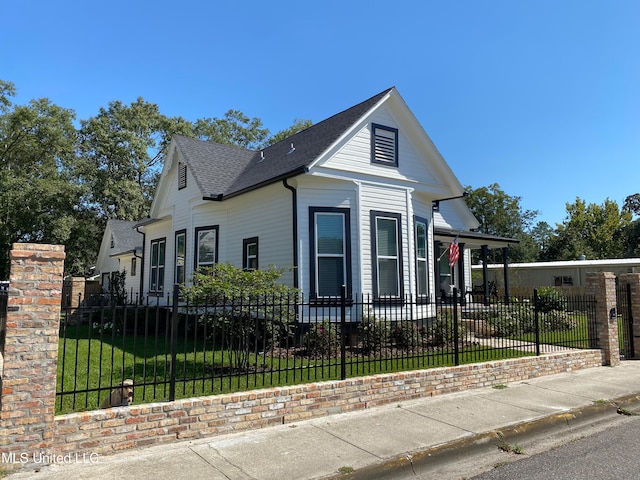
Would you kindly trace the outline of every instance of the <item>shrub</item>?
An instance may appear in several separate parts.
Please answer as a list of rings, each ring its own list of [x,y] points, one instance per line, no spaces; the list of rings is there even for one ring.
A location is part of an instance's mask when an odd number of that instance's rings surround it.
[[[257,270],[245,270],[227,263],[222,263],[209,268],[195,271],[191,287],[181,286],[181,296],[194,311],[206,310],[200,317],[200,323],[210,325],[213,332],[217,335],[222,348],[226,351],[232,366],[238,369],[246,369],[256,341],[260,341],[260,347],[271,347],[279,343],[292,332],[292,326],[295,319],[295,302],[298,291],[278,282],[285,270],[273,267]]]
[[[429,333],[429,338],[430,342],[433,346],[442,347],[453,345],[455,337],[453,310],[442,310],[437,316],[430,328]],[[458,339],[462,340],[466,337],[467,329],[460,321],[458,327]]]
[[[316,323],[311,325],[304,337],[303,342],[308,353],[321,356],[330,356],[337,352],[340,342],[340,328],[338,324],[333,324],[327,321],[320,323]]]
[[[491,328],[496,336],[509,337],[527,333],[535,332],[535,318],[533,308],[526,306],[505,310],[501,310],[496,312],[487,319],[487,323]]]
[[[397,348],[410,349],[418,346],[422,346],[422,342],[423,340],[421,331],[414,322],[408,321],[398,321],[391,329],[391,341]]]
[[[368,354],[377,351],[387,344],[389,339],[389,328],[384,320],[380,321],[374,315],[365,315],[358,327],[358,333],[361,346],[363,353]]]
[[[566,311],[566,299],[559,291],[552,287],[541,287],[537,289],[537,307],[540,312],[546,313],[552,311]]]
[[[577,327],[578,322],[563,311],[554,310],[544,313],[540,313],[539,318],[540,327],[541,331],[555,331],[570,330]]]

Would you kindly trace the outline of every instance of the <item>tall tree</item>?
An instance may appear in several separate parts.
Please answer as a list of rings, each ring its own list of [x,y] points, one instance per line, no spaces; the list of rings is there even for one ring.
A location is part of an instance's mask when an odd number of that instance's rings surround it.
[[[291,126],[285,129],[279,131],[272,135],[266,140],[262,146],[266,146],[274,144],[278,142],[286,139],[301,131],[306,129],[312,126],[313,124],[311,120],[304,120],[296,118]]]
[[[139,98],[128,106],[119,101],[110,102],[107,108],[101,108],[96,116],[81,121],[79,151],[83,161],[83,181],[90,186],[89,195],[85,200],[105,222],[108,217],[124,220],[137,220],[146,215],[150,207],[155,180],[154,169],[158,168],[167,139],[165,128],[167,124],[166,118],[160,114],[158,106]]]
[[[235,145],[250,149],[257,149],[268,136],[269,130],[263,127],[261,119],[255,118],[250,118],[238,110],[228,110],[222,118],[205,118],[196,120],[194,124],[194,136],[203,140],[210,141],[216,143]]]
[[[555,235],[551,237],[548,247],[543,253],[543,260],[574,260],[583,255],[591,259],[598,259],[621,258],[625,256],[626,248],[624,231],[631,223],[631,212],[621,211],[617,203],[607,198],[602,205],[588,204],[577,196],[575,203],[566,203],[566,217],[562,224],[558,225]]]
[[[63,244],[68,240],[78,221],[76,216],[83,187],[76,180],[72,174],[76,167],[75,145],[76,131],[72,123],[75,116],[73,111],[53,104],[46,98],[32,100],[26,105],[14,105],[10,98],[16,93],[12,83],[3,82],[0,86],[0,193],[0,274],[0,278],[8,277],[8,253],[13,242],[38,242]]]
[[[537,211],[523,209],[521,205],[521,197],[507,195],[496,182],[488,186],[475,189],[471,187],[465,188],[469,195],[464,199],[474,215],[480,223],[480,231],[484,233],[494,235],[517,239],[521,243],[510,247],[509,256],[511,260],[521,262],[537,260],[538,249],[530,231],[532,223],[538,215]],[[502,261],[502,254],[498,251],[491,251],[492,261]]]
[[[628,226],[624,228],[625,246],[626,244],[625,257],[631,258],[640,256],[640,218],[635,218]],[[636,217],[640,217],[640,194],[636,193],[626,197],[622,209],[625,212],[630,213]]]

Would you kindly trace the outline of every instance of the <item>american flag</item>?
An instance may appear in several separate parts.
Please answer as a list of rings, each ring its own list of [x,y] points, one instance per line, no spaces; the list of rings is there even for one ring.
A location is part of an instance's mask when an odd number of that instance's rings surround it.
[[[449,245],[449,263],[450,267],[453,267],[457,262],[459,258],[459,247],[457,238],[455,238],[453,242]]]

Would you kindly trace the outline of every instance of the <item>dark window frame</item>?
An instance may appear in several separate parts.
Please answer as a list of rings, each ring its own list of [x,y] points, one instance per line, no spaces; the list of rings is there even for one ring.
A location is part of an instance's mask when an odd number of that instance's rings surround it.
[[[257,236],[243,239],[243,270],[255,270],[259,268],[259,240]],[[248,252],[248,247],[254,244],[256,245],[256,250],[255,261],[256,263],[255,267],[250,267],[249,262],[250,256]]]
[[[219,237],[219,225],[208,225],[210,226],[195,227],[194,244],[194,271],[198,270],[202,266],[199,260],[199,236],[200,232],[207,231],[215,231],[215,235],[214,256],[213,264],[218,263]]]
[[[428,219],[414,215],[414,252],[416,287],[416,299],[422,302],[426,301],[430,301],[430,283],[429,260],[429,223]],[[420,293],[419,286],[419,279],[420,275],[419,272],[418,241],[418,234],[417,230],[418,224],[425,224],[425,255],[424,260],[419,260],[425,262],[426,276],[425,283],[426,293]]]
[[[164,292],[164,279],[166,267],[166,237],[161,237],[150,241],[150,268],[149,287],[149,291],[158,295],[162,295]],[[157,263],[154,267],[154,245],[157,245]],[[162,243],[164,245],[163,258],[159,257]],[[154,270],[157,270],[154,277]],[[162,264],[160,264],[160,260],[162,260]],[[161,278],[162,282],[158,282]]]
[[[375,210],[370,210],[370,217],[371,246],[372,274],[372,287],[374,300],[378,301],[393,302],[398,301],[402,302],[404,295],[403,253],[402,248],[403,241],[402,234],[402,214]],[[379,277],[378,249],[377,242],[378,226],[376,221],[380,218],[384,218],[396,220],[396,238],[397,274],[398,290],[397,295],[390,295],[380,296],[378,281]]]
[[[186,280],[186,264],[187,242],[187,229],[182,229],[175,232],[174,237],[174,283],[179,284],[184,284]],[[184,251],[182,257],[183,257],[182,262],[182,279],[179,278],[178,265],[178,239],[179,235],[184,237],[183,244]]]
[[[327,300],[337,298],[318,294],[317,269],[316,222],[316,214],[321,214],[326,213],[342,215],[344,231],[343,233],[344,237],[343,267],[345,268],[345,282],[348,301],[352,296],[352,271],[351,248],[351,228],[350,215],[351,211],[349,208],[331,207],[309,207],[309,249],[310,256],[309,260],[310,268],[310,299],[316,302],[326,302]]]

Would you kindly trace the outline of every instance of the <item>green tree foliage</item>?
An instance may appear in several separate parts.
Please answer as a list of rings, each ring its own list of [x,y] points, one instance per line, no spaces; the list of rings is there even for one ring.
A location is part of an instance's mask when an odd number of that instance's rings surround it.
[[[101,108],[98,115],[87,120],[82,120],[79,132],[79,150],[83,163],[83,181],[90,186],[85,202],[95,209],[104,222],[109,218],[124,220],[138,220],[149,212],[157,170],[153,170],[162,158],[162,152],[168,141],[166,129],[168,125],[166,117],[160,114],[158,106],[139,98],[129,106],[118,101],[110,102],[108,108]]]
[[[538,211],[524,210],[521,205],[521,197],[507,195],[497,183],[488,186],[475,189],[471,187],[465,188],[469,195],[464,199],[474,215],[480,223],[480,231],[487,234],[517,239],[520,243],[509,248],[509,256],[511,260],[520,262],[533,261],[537,259],[539,249],[531,231],[533,222],[538,215]],[[491,250],[492,262],[502,262],[502,252],[497,250]]]
[[[626,212],[632,213],[633,215],[640,216],[640,194],[637,193],[632,195],[627,196],[623,205],[622,210]]]
[[[235,145],[250,149],[257,149],[268,136],[269,130],[263,127],[261,119],[255,118],[250,118],[238,110],[228,110],[222,118],[206,118],[197,120],[194,124],[193,128],[194,136],[203,140],[225,144]]]
[[[635,218],[626,228],[625,226],[623,233],[625,238],[624,242],[626,246],[625,257],[640,257],[640,218]],[[627,196],[623,205],[622,210],[631,214],[636,217],[640,217],[640,194],[637,193],[632,195]]]
[[[557,228],[542,256],[544,260],[574,260],[583,255],[591,259],[599,259],[620,258],[624,257],[627,249],[625,232],[631,224],[632,213],[621,210],[616,202],[606,199],[602,205],[589,204],[577,197],[575,202],[566,204],[566,218]]]
[[[13,242],[37,242],[66,243],[78,224],[78,208],[83,189],[74,174],[77,160],[75,155],[76,131],[72,123],[75,116],[74,111],[54,105],[46,98],[32,100],[26,105],[14,105],[10,98],[16,93],[13,84],[4,81],[0,85],[0,193],[0,278],[8,278],[8,253]],[[67,252],[68,257],[73,258],[73,252]]]
[[[228,357],[228,363],[242,372],[248,367],[251,354],[255,345],[259,345],[262,350],[278,345],[283,338],[290,334],[296,312],[294,307],[298,290],[278,282],[285,270],[272,267],[256,270],[244,270],[227,263],[219,263],[210,268],[202,269],[194,272],[192,286],[182,286],[181,293],[183,297],[194,310],[202,313],[200,322],[207,325],[214,338],[220,339],[222,346]]]
[[[288,138],[299,132],[308,128],[313,125],[312,121],[310,120],[295,119],[293,124],[289,127],[274,134],[268,138],[265,142],[263,146],[271,145]]]
[[[155,187],[171,137],[176,134],[248,148],[259,148],[290,132],[294,133],[308,126],[310,122],[297,120],[292,127],[271,137],[259,118],[250,118],[237,110],[229,110],[220,118],[207,118],[190,121],[183,118],[163,115],[157,105],[140,98],[130,104],[115,100],[99,110],[97,114],[76,124],[74,111],[54,105],[47,99],[34,99],[26,105],[13,105],[16,87],[10,82],[0,80],[0,237],[0,279],[8,277],[8,253],[13,242],[61,243],[66,245],[65,273],[79,275],[85,274],[96,258],[107,219],[138,220],[148,215]]]

